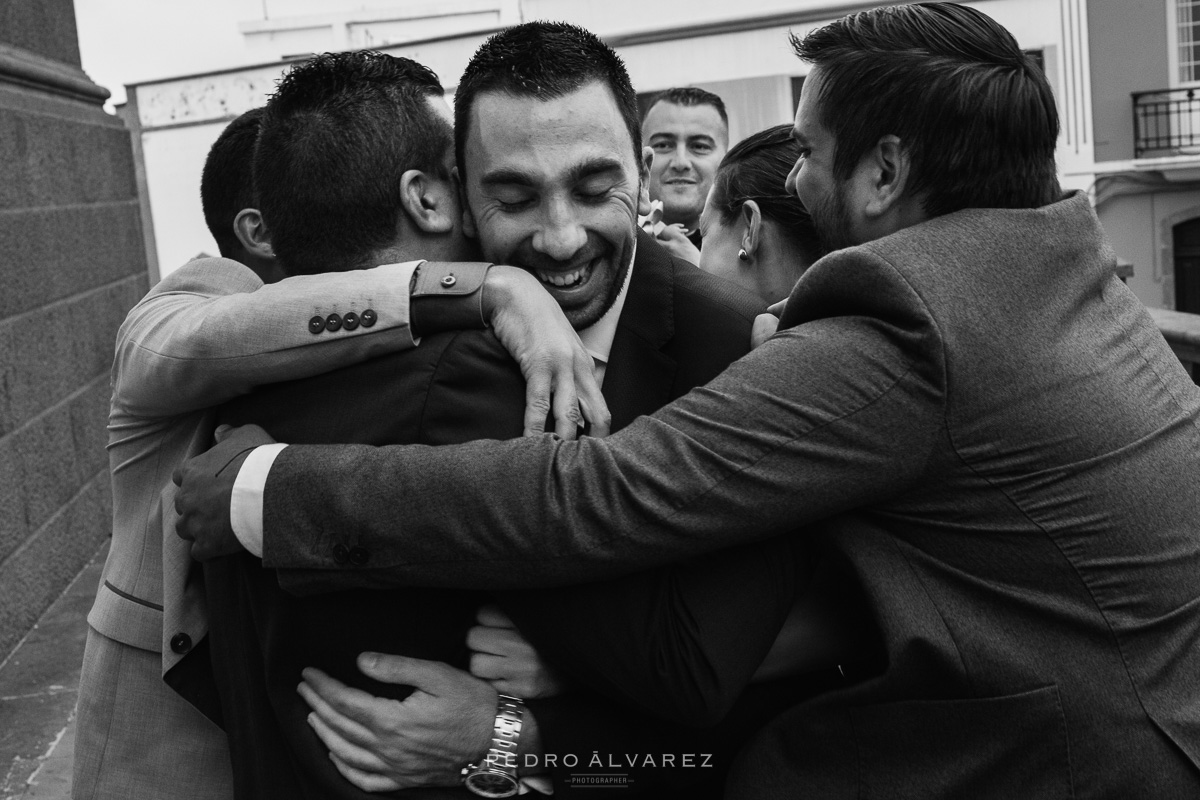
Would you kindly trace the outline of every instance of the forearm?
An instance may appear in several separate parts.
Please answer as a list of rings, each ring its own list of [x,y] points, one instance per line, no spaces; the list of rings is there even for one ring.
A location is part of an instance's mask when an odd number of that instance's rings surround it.
[[[548,437],[437,448],[293,447],[281,454],[267,481],[265,561],[272,567],[330,567],[326,550],[339,540],[371,553],[361,575],[367,584],[464,585],[486,588],[526,588],[600,579],[784,533],[844,509],[893,497],[918,478],[943,420],[935,389],[926,375],[889,339],[867,331],[852,351],[829,352],[827,332],[815,328],[778,335],[709,384],[606,439],[563,442]],[[338,532],[324,542],[291,535],[321,530]]]
[[[408,293],[415,262],[358,272],[300,276],[267,286],[243,275],[244,269],[226,260],[212,259],[189,264],[163,281],[131,311],[118,333],[114,373],[115,408],[138,417],[167,416],[215,405],[261,384],[307,376],[415,344],[409,325]]]
[[[500,268],[493,277],[486,263],[407,262],[357,271],[294,276],[266,287],[228,260],[212,259],[190,264],[158,285],[130,314],[118,334],[114,393],[121,408],[137,416],[171,415],[218,404],[260,385],[307,377],[416,345],[416,337],[441,331],[484,328],[495,311],[511,301],[513,268]],[[490,303],[483,306],[486,285]]]

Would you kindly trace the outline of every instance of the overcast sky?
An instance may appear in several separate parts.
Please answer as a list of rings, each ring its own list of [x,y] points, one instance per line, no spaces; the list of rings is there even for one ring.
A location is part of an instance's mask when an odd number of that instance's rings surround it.
[[[125,100],[124,85],[149,80],[204,72],[255,63],[262,57],[252,56],[245,47],[238,25],[240,21],[263,19],[262,0],[74,0],[82,66],[91,79],[113,93],[109,106]]]

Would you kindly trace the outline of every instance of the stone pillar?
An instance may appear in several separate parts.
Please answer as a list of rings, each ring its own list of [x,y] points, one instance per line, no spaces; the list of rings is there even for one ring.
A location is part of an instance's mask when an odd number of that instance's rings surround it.
[[[127,311],[147,291],[147,273],[130,136],[122,121],[101,110],[109,92],[95,85],[81,70],[72,0],[0,0],[0,657],[1,661],[94,554],[111,531],[111,496],[105,449],[110,370],[116,332]]]

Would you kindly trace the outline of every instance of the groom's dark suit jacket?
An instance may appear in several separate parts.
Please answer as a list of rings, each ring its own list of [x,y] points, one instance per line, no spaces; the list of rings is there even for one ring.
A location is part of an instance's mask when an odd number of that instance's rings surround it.
[[[792,601],[797,577],[791,545],[779,541],[702,559],[678,569],[654,571],[602,584],[499,595],[498,600],[529,639],[557,666],[591,687],[673,722],[710,723],[733,712],[718,733],[692,736],[675,725],[620,710],[591,691],[533,704],[548,752],[579,757],[578,768],[556,773],[585,772],[593,750],[620,761],[627,752],[678,752],[718,752],[711,768],[631,770],[635,789],[649,790],[658,781],[696,781],[716,792],[733,746],[798,687],[757,687],[733,706],[763,656]],[[425,589],[349,590],[295,598],[280,589],[276,574],[247,554],[213,561],[205,567],[213,659],[240,797],[366,797],[340,778],[304,719],[309,710],[296,693],[302,667],[314,666],[375,694],[403,698],[409,689],[370,682],[358,673],[353,658],[365,649],[467,665],[465,634],[485,596],[470,591]],[[525,385],[515,364],[488,331],[428,336],[418,348],[308,379],[269,386],[224,407],[222,422],[260,424],[281,441],[295,443],[441,444],[521,435]],[[640,233],[633,275],[608,362],[603,388],[615,431],[715,376],[748,350],[751,323],[764,304],[758,299],[671,256]],[[342,556],[358,586],[368,582],[370,552],[346,547]],[[290,575],[304,586],[313,580],[336,586],[337,574]],[[747,616],[775,620],[764,626],[744,626]],[[426,790],[430,796],[456,796],[463,790]],[[703,631],[686,622],[698,618],[706,620]],[[456,487],[449,481],[442,489],[452,497]]]

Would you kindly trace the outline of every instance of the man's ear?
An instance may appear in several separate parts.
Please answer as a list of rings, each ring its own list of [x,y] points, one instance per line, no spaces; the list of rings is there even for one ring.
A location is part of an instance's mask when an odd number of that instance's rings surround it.
[[[865,187],[867,195],[863,210],[868,219],[878,219],[901,211],[900,206],[906,201],[905,192],[911,173],[911,159],[907,149],[903,146],[899,138],[893,135],[886,135],[879,140],[875,146],[865,157],[867,170]]]
[[[457,166],[451,168],[451,178],[453,185],[459,196],[462,219],[462,227],[464,235],[474,239],[478,238],[476,226],[468,204],[465,184]]]
[[[404,172],[400,178],[402,207],[412,222],[421,232],[432,234],[445,234],[454,231],[453,204],[449,200],[453,191],[452,182],[435,180],[422,170],[411,169]]]
[[[741,242],[742,248],[750,258],[754,257],[761,242],[762,232],[762,216],[760,207],[755,200],[748,200],[743,203],[740,214],[745,226]]]
[[[265,223],[259,210],[252,208],[247,208],[241,210],[236,216],[233,223],[234,234],[241,244],[248,253],[265,258],[274,258],[275,254],[273,250]]]
[[[642,157],[639,172],[639,187],[637,213],[642,216],[648,216],[651,212],[649,192],[650,180],[650,171],[654,156],[652,148],[647,146],[642,148]]]

